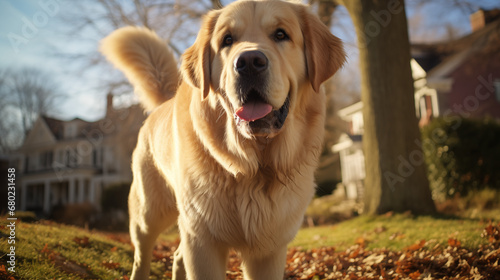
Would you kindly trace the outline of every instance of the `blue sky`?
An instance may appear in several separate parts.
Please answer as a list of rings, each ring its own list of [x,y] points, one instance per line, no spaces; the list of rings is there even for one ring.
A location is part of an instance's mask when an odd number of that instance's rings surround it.
[[[97,49],[99,38],[90,36],[90,40],[84,43],[77,41],[71,41],[68,37],[61,33],[61,17],[70,11],[75,12],[71,1],[65,0],[0,0],[0,68],[36,67],[51,74],[55,82],[60,84],[60,90],[68,96],[60,105],[60,109],[55,113],[56,117],[67,119],[78,117],[89,120],[94,120],[104,115],[105,97],[106,93],[96,89],[97,81],[103,73],[91,72],[82,75],[78,73],[79,64],[64,59],[57,53],[62,50],[73,52],[85,51],[92,48]],[[452,0],[439,0],[421,9],[410,8],[415,0],[407,0],[408,12],[409,17],[418,13],[424,20],[418,36],[426,36],[426,32],[434,32],[434,36],[439,37],[439,26],[443,27],[445,23],[449,23],[463,34],[470,32],[468,17],[460,10],[452,9],[443,14],[443,9],[436,9],[434,5],[440,5]],[[340,9],[338,15],[340,19],[338,26],[334,27],[333,32],[346,41],[352,63],[356,61],[355,38],[349,18],[344,9]],[[478,5],[487,8],[500,7],[499,1],[489,0],[477,0]]]
[[[67,96],[60,105],[60,109],[54,114],[58,117],[69,119],[76,117],[81,117],[85,119],[95,119],[104,111],[103,94],[88,90],[93,82],[81,80],[74,72],[74,66],[68,64],[56,54],[58,50],[70,48],[77,51],[81,48],[77,42],[69,42],[60,31],[60,16],[71,8],[71,1],[43,0],[21,0],[19,1],[0,1],[0,52],[1,56],[0,63],[0,68],[9,68],[34,67],[49,73],[60,86],[61,92]]]

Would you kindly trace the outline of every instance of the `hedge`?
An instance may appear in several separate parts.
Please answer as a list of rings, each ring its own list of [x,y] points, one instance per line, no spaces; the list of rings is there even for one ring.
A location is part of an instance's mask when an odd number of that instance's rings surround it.
[[[101,200],[101,204],[103,211],[118,210],[122,210],[128,213],[128,197],[130,189],[130,183],[119,183],[107,187],[103,189],[103,191]]]
[[[484,119],[478,120],[462,118],[457,116],[441,118],[437,118],[433,120],[426,126],[422,128],[422,144],[426,160],[430,185],[435,199],[441,199],[457,195],[466,196],[469,192],[487,188],[500,190],[500,125],[497,121],[490,119]]]

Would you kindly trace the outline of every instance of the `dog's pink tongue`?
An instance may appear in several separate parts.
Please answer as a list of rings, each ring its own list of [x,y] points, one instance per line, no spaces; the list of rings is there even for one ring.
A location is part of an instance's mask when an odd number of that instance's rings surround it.
[[[252,101],[247,103],[241,107],[236,111],[236,115],[243,120],[248,121],[254,121],[260,119],[264,117],[272,111],[272,106],[266,103],[259,101]]]

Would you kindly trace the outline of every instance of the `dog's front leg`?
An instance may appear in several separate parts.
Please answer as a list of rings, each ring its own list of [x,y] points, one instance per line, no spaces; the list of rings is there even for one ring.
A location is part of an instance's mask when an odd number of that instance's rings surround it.
[[[226,269],[226,264],[228,253],[228,248],[222,244],[215,242],[212,238],[205,236],[195,236],[185,233],[181,230],[181,242],[174,258],[174,275],[176,280],[181,279],[183,272],[185,271],[186,278],[189,280],[221,280],[225,279]],[[180,266],[184,265],[184,270]]]
[[[172,271],[173,279],[171,280],[185,280],[186,278],[186,274],[182,254],[180,246],[175,252],[174,255]]]
[[[244,278],[246,280],[279,280],[283,279],[286,262],[287,246],[285,245],[264,256],[257,256],[253,254],[247,253],[242,253],[243,262]]]

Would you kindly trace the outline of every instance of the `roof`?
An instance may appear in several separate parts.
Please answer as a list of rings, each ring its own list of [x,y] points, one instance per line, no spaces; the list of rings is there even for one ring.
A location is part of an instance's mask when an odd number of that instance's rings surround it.
[[[438,45],[420,44],[414,44],[411,46],[412,52],[412,56],[415,60],[422,68],[426,72],[428,72],[436,66],[440,64],[443,60],[449,54],[440,49]]]
[[[71,120],[65,121],[42,115],[41,117],[47,125],[51,132],[57,140],[61,140],[64,138],[64,134],[65,124],[72,122],[78,122],[78,130],[75,136],[77,138],[82,138],[86,137],[85,133],[88,133],[92,131],[98,131],[102,130],[104,120],[105,121],[114,124],[123,123],[127,118],[132,117],[131,112],[138,112],[143,113],[143,109],[137,104],[125,108],[115,109],[112,113],[108,115],[103,118],[93,122],[89,122],[79,118],[75,118]]]
[[[343,119],[346,120],[344,119],[348,118],[354,114],[360,112],[362,109],[363,105],[364,104],[360,101],[339,110],[337,114]]]
[[[331,150],[335,153],[336,153],[349,148],[355,143],[361,143],[363,136],[361,135],[352,135],[347,133],[343,133],[339,138],[338,143],[332,146]]]
[[[457,55],[466,52],[468,53],[461,58],[462,61],[473,54],[475,59],[484,59],[487,61],[491,59],[491,55],[499,55],[500,45],[500,10],[496,10],[492,12],[498,11],[499,16],[495,17],[493,21],[487,24],[482,28],[463,37],[453,40],[430,44],[420,44],[416,43],[411,45],[412,56],[427,73],[428,73],[439,65],[448,61]]]
[[[62,139],[64,134],[64,121],[53,118],[46,116],[41,116],[56,139]]]

